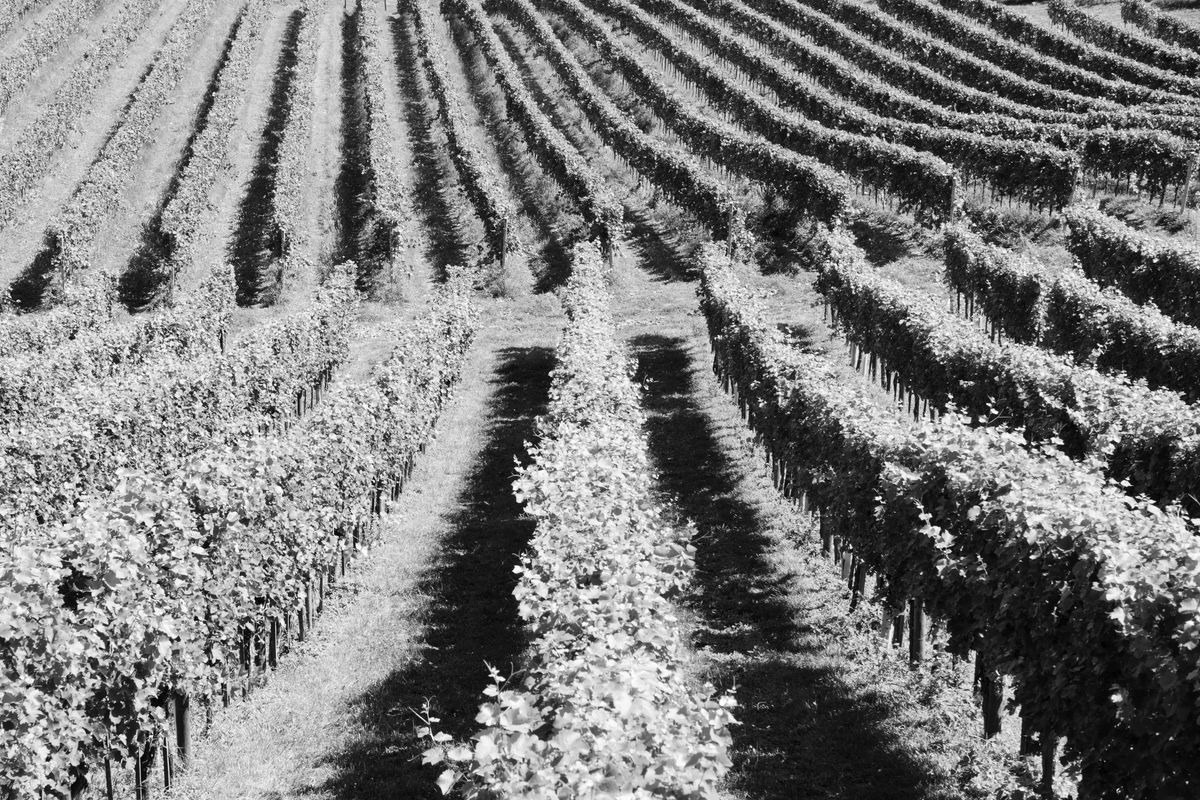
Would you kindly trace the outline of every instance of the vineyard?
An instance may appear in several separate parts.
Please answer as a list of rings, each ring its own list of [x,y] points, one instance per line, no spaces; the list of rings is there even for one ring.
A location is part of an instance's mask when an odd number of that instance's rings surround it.
[[[6,0],[0,9],[0,797],[37,800],[488,798],[1187,800],[1200,793],[1200,12],[1182,0],[1000,2],[966,0]]]

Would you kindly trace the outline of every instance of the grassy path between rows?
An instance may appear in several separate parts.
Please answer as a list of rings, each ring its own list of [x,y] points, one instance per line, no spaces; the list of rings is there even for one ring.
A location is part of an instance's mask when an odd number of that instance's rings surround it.
[[[484,661],[508,667],[524,648],[511,591],[516,579],[511,570],[533,529],[532,521],[524,518],[510,491],[515,459],[533,437],[533,418],[544,409],[560,316],[554,298],[539,297],[517,304],[502,301],[490,305],[457,394],[442,418],[437,440],[426,450],[386,525],[383,541],[356,568],[343,591],[332,596],[309,641],[285,657],[267,685],[216,717],[210,737],[198,743],[197,762],[170,796],[178,798],[439,798],[436,769],[420,767],[415,714],[428,697],[449,732],[466,736],[476,728],[473,719],[487,679]]]
[[[692,596],[684,603],[693,623],[696,671],[720,688],[735,687],[738,703],[729,791],[732,797],[774,800],[825,798],[936,800],[992,795],[975,768],[994,761],[989,748],[979,740],[980,716],[972,700],[970,666],[944,658],[930,670],[910,671],[901,658],[882,652],[875,632],[881,612],[869,603],[850,613],[849,592],[831,563],[822,558],[813,522],[775,492],[763,459],[730,397],[723,393],[713,374],[705,324],[698,311],[695,282],[681,280],[680,257],[647,225],[629,255],[641,265],[625,267],[618,276],[617,313],[638,366],[637,379],[644,384],[651,458],[659,474],[659,487],[697,527],[697,575]],[[811,316],[811,311],[796,311],[796,320]]]

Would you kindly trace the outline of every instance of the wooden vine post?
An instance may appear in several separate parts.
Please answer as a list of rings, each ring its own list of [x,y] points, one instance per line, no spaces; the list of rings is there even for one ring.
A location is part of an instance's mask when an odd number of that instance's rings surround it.
[[[507,216],[500,220],[499,235],[499,267],[502,274],[506,267],[506,259],[508,248],[509,226],[509,220]]]
[[[1200,169],[1200,152],[1193,153],[1189,161],[1182,199],[1183,207],[1185,213],[1187,208],[1192,186],[1197,174],[1198,169]],[[1193,214],[1193,234],[1195,238],[1200,239],[1200,207],[1199,205]]]
[[[186,769],[190,766],[192,757],[192,716],[189,697],[183,693],[175,693],[174,698],[174,708],[176,743],[179,761],[182,768]]]
[[[1043,797],[1048,798],[1054,798],[1053,782],[1055,774],[1057,742],[1055,737],[1048,732],[1041,732],[1041,752],[1042,772],[1040,790]]]
[[[924,649],[926,625],[924,608],[920,598],[915,598],[909,601],[909,651],[910,665],[915,668],[924,660]]]

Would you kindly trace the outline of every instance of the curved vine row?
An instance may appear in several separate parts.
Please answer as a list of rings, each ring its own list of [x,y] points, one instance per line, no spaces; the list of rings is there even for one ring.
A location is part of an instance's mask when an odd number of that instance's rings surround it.
[[[10,313],[0,314],[0,353],[11,355],[30,355],[47,351],[60,346],[87,331],[101,327],[112,320],[116,301],[115,287],[111,274],[94,271],[67,283],[62,303],[54,308],[43,312],[19,315]]]
[[[802,116],[784,110],[731,80],[658,28],[639,7],[622,0],[589,0],[589,4],[629,24],[669,55],[670,61],[686,78],[701,87],[714,105],[737,118],[740,125],[780,145],[816,158],[832,167],[897,198],[902,207],[915,209],[935,219],[949,217],[953,204],[954,171],[950,166],[937,157],[875,138],[829,129]]]
[[[78,32],[92,14],[104,6],[103,0],[60,0],[43,15],[36,26],[30,26],[0,63],[0,110],[5,109],[12,97],[23,90],[32,76],[48,61],[70,36]],[[40,0],[13,0],[0,9],[0,37],[15,24],[17,20]]]
[[[792,68],[801,71],[841,97],[885,117],[970,132],[1011,141],[1038,141],[1079,152],[1085,172],[1125,181],[1136,174],[1141,188],[1155,194],[1185,179],[1188,162],[1198,147],[1170,131],[1200,137],[1200,124],[1187,123],[1187,118],[1165,118],[1133,111],[1048,115],[1046,119],[1028,119],[997,112],[966,113],[955,108],[973,106],[971,90],[943,79],[945,93],[959,97],[947,108],[889,83],[897,69],[914,69],[910,62],[892,63],[880,52],[880,59],[857,65],[826,48],[815,45],[790,28],[736,0],[704,0],[710,17],[768,46]],[[876,51],[869,42],[862,43],[869,53]],[[876,67],[886,72],[871,73]]]
[[[631,166],[660,188],[666,196],[693,214],[720,239],[736,239],[742,235],[742,210],[726,187],[706,174],[691,153],[668,146],[658,139],[645,133],[597,87],[580,63],[559,40],[548,23],[528,0],[499,0],[494,7],[508,13],[542,48],[546,57],[570,92],[572,101],[584,112],[603,140]]]
[[[187,360],[219,350],[225,339],[234,299],[232,278],[228,266],[222,266],[178,306],[155,313],[138,316],[132,323],[105,325],[78,331],[73,338],[51,349],[0,358],[0,426],[27,425],[33,420],[72,412],[72,408],[62,402],[61,396],[78,385],[126,374],[159,356]]]
[[[1156,69],[1096,48],[1081,48],[1068,54],[1070,62],[1059,60],[1056,56],[1035,50],[1025,44],[1025,40],[998,35],[969,17],[960,16],[929,0],[881,0],[880,9],[900,20],[912,24],[1015,73],[1063,90],[1090,96],[1112,98],[1126,104],[1154,101],[1151,89],[1193,96],[1200,87],[1200,82],[1173,72]],[[1132,85],[1127,81],[1142,85],[1150,89]]]
[[[463,128],[465,116],[457,95],[449,86],[445,61],[430,37],[430,22],[425,4],[419,0],[409,5],[414,21],[418,48],[431,91],[437,103],[439,119],[445,132],[449,154],[456,168],[466,194],[483,224],[489,245],[488,252],[500,257],[500,249],[507,242],[508,252],[515,251],[519,246],[516,236],[505,236],[505,225],[516,213],[503,194],[497,172],[470,141]]]
[[[872,270],[844,231],[827,235],[816,288],[825,296],[836,325],[853,342],[871,354],[882,382],[909,400],[914,415],[947,409],[951,403],[979,419],[1001,418],[1031,441],[1058,441],[1064,451],[1075,458],[1104,456],[1109,476],[1127,481],[1131,493],[1143,493],[1160,502],[1182,502],[1194,514],[1200,508],[1200,411],[1173,392],[1154,389],[1068,362],[1037,347],[1013,343],[1002,346],[928,296],[916,294]]]
[[[1200,250],[1135,231],[1123,223],[1096,210],[1078,206],[1069,208],[1064,216],[1068,226],[1067,246],[1089,278],[1105,286],[1114,286],[1138,304],[1152,303],[1168,316],[1184,324],[1200,327]]]
[[[122,190],[131,180],[143,149],[157,135],[156,122],[160,113],[175,101],[174,92],[185,73],[192,65],[192,47],[208,26],[217,0],[190,0],[184,11],[172,26],[164,43],[155,56],[146,79],[138,88],[117,129],[105,143],[66,206],[53,217],[47,228],[47,235],[58,243],[52,269],[69,275],[87,268],[93,244],[120,200]]]
[[[1200,55],[1156,41],[1150,37],[1116,27],[1089,14],[1070,0],[1048,0],[1046,8],[1052,23],[1064,28],[1085,41],[1132,59],[1145,63],[1163,70],[1173,71],[1193,78],[1200,76]]]
[[[1200,329],[1171,321],[1152,306],[1139,306],[1114,289],[1104,289],[1072,269],[1052,278],[1043,277],[1043,268],[1035,261],[986,243],[963,227],[956,227],[945,231],[945,279],[950,288],[978,304],[998,331],[1018,341],[1072,356],[1077,363],[1093,365],[1103,371],[1119,371],[1134,379],[1145,379],[1150,386],[1179,392],[1192,402],[1200,398]]]
[[[790,497],[805,493],[820,512],[825,535],[839,534],[870,569],[880,573],[884,604],[896,610],[914,598],[946,626],[951,651],[963,657],[975,649],[982,663],[1011,677],[1014,699],[1030,729],[1050,741],[1065,736],[1067,755],[1081,760],[1082,793],[1105,800],[1187,794],[1200,780],[1200,766],[1191,756],[1200,744],[1200,584],[1195,571],[1195,538],[1185,522],[1132,499],[1092,470],[1050,453],[1031,453],[1023,437],[1000,428],[974,428],[950,414],[938,424],[911,429],[833,372],[822,358],[786,345],[781,333],[767,325],[730,263],[710,247],[701,254],[701,297],[720,378],[736,398],[776,464],[777,485]]]
[[[345,358],[356,296],[340,268],[310,307],[254,328],[225,353],[214,353],[184,362],[165,353],[134,372],[103,382],[78,386],[60,399],[65,413],[15,424],[0,435],[0,469],[8,478],[0,488],[0,518],[4,519],[3,540],[17,542],[46,524],[69,519],[77,502],[90,493],[110,489],[133,459],[144,470],[165,471],[182,458],[218,442],[233,441],[283,423],[295,414],[297,394],[327,381],[332,368]]]
[[[553,0],[549,7],[570,20],[648,103],[655,113],[686,141],[693,150],[732,171],[785,192],[794,205],[805,208],[812,216],[830,225],[844,220],[850,208],[851,185],[846,177],[815,160],[745,133],[738,128],[698,114],[673,92],[626,47],[612,35],[609,29],[578,0]]]
[[[1058,209],[1070,202],[1079,181],[1081,166],[1078,156],[1047,143],[1031,141],[1017,142],[970,132],[935,127],[921,123],[877,115],[829,91],[793,77],[789,65],[728,34],[724,28],[679,0],[652,0],[642,5],[685,29],[716,54],[743,70],[751,79],[769,88],[784,106],[824,126],[903,145],[932,154],[959,168],[965,176],[977,179],[999,196],[1023,200],[1034,206]],[[671,41],[672,34],[646,16],[639,16],[638,34],[652,36],[659,45]]]
[[[494,30],[490,20],[477,0],[446,0],[446,5],[463,20],[493,67],[495,77],[506,99],[508,111],[521,126],[526,144],[549,173],[579,204],[587,220],[595,227],[600,238],[607,243],[614,242],[620,233],[624,214],[623,207],[582,155],[540,110]]]
[[[1002,96],[1016,102],[1051,111],[1082,113],[1093,111],[1117,111],[1123,106],[1115,99],[1086,96],[1050,87],[1025,78],[957,48],[943,40],[905,26],[894,18],[872,8],[839,0],[765,0],[762,10],[785,23],[804,29],[801,21],[807,8],[817,10],[900,56],[930,67],[945,77],[985,92]],[[1147,96],[1129,99],[1143,104],[1143,112],[1154,109],[1176,111],[1193,103],[1190,97],[1170,93],[1153,92]]]
[[[1121,0],[1121,16],[1124,23],[1136,25],[1151,35],[1167,43],[1181,48],[1200,49],[1200,28],[1186,22],[1168,13],[1161,12],[1153,5],[1142,0]]]
[[[24,197],[45,175],[54,156],[80,127],[109,73],[125,55],[159,5],[158,0],[127,0],[103,36],[91,40],[80,62],[62,82],[52,98],[41,108],[38,117],[21,131],[10,146],[0,153],[0,229],[6,227],[18,213]]]
[[[16,24],[24,16],[42,5],[46,4],[49,0],[12,0],[14,1],[0,8],[0,38],[7,36]]]
[[[193,142],[191,156],[183,168],[176,191],[163,210],[161,229],[171,243],[170,260],[164,270],[173,277],[203,264],[210,256],[206,249],[202,249],[202,234],[218,209],[213,199],[213,189],[233,174],[232,144],[252,75],[255,54],[263,40],[265,26],[276,8],[270,0],[248,0],[247,9],[217,80],[215,97],[205,125]]]
[[[0,651],[0,719],[11,733],[0,747],[0,789],[22,797],[57,792],[108,759],[127,764],[160,736],[165,718],[164,705],[171,693],[196,699],[213,698],[237,669],[237,651],[255,625],[293,615],[304,601],[306,587],[350,549],[381,510],[380,491],[399,486],[456,382],[475,326],[467,282],[453,279],[422,318],[395,330],[394,351],[367,382],[338,386],[312,416],[284,433],[266,432],[235,447],[216,443],[162,473],[143,468],[124,470],[111,487],[90,497],[73,519],[41,531],[37,540],[2,549],[0,569],[5,575],[6,614],[0,623],[5,645]]]

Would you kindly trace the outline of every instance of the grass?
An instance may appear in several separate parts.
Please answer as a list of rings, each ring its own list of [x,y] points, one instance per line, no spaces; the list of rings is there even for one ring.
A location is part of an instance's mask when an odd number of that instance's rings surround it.
[[[659,474],[659,487],[697,526],[698,579],[687,609],[695,627],[693,640],[700,676],[722,687],[736,687],[741,725],[735,729],[730,795],[743,798],[938,798],[995,797],[1015,783],[1015,723],[1010,719],[1001,741],[981,742],[982,720],[972,695],[970,666],[940,653],[929,670],[910,671],[902,659],[879,646],[880,609],[867,602],[850,614],[849,594],[838,573],[821,555],[811,519],[781,499],[742,420],[709,371],[709,352],[691,286],[672,279],[681,268],[663,265],[632,268],[627,260],[621,266],[618,306],[645,388],[651,458]],[[799,327],[811,326],[807,344],[820,350],[819,310],[795,312]],[[637,250],[645,258],[669,257],[672,248],[652,239],[650,222]],[[802,293],[793,292],[774,309],[781,316]]]
[[[506,668],[518,658],[524,644],[511,591],[515,578],[511,569],[533,529],[510,492],[515,460],[533,436],[533,419],[544,407],[559,320],[553,298],[532,298],[521,305],[501,301],[488,306],[488,322],[474,348],[459,391],[439,426],[439,437],[427,450],[388,521],[384,538],[351,576],[346,590],[333,594],[309,641],[285,657],[269,682],[249,699],[217,714],[210,734],[197,746],[198,760],[169,797],[223,800],[295,798],[437,798],[436,769],[420,766],[421,744],[414,735],[415,710],[430,698],[447,731],[464,736],[474,731],[474,715],[487,679],[485,661]]]

